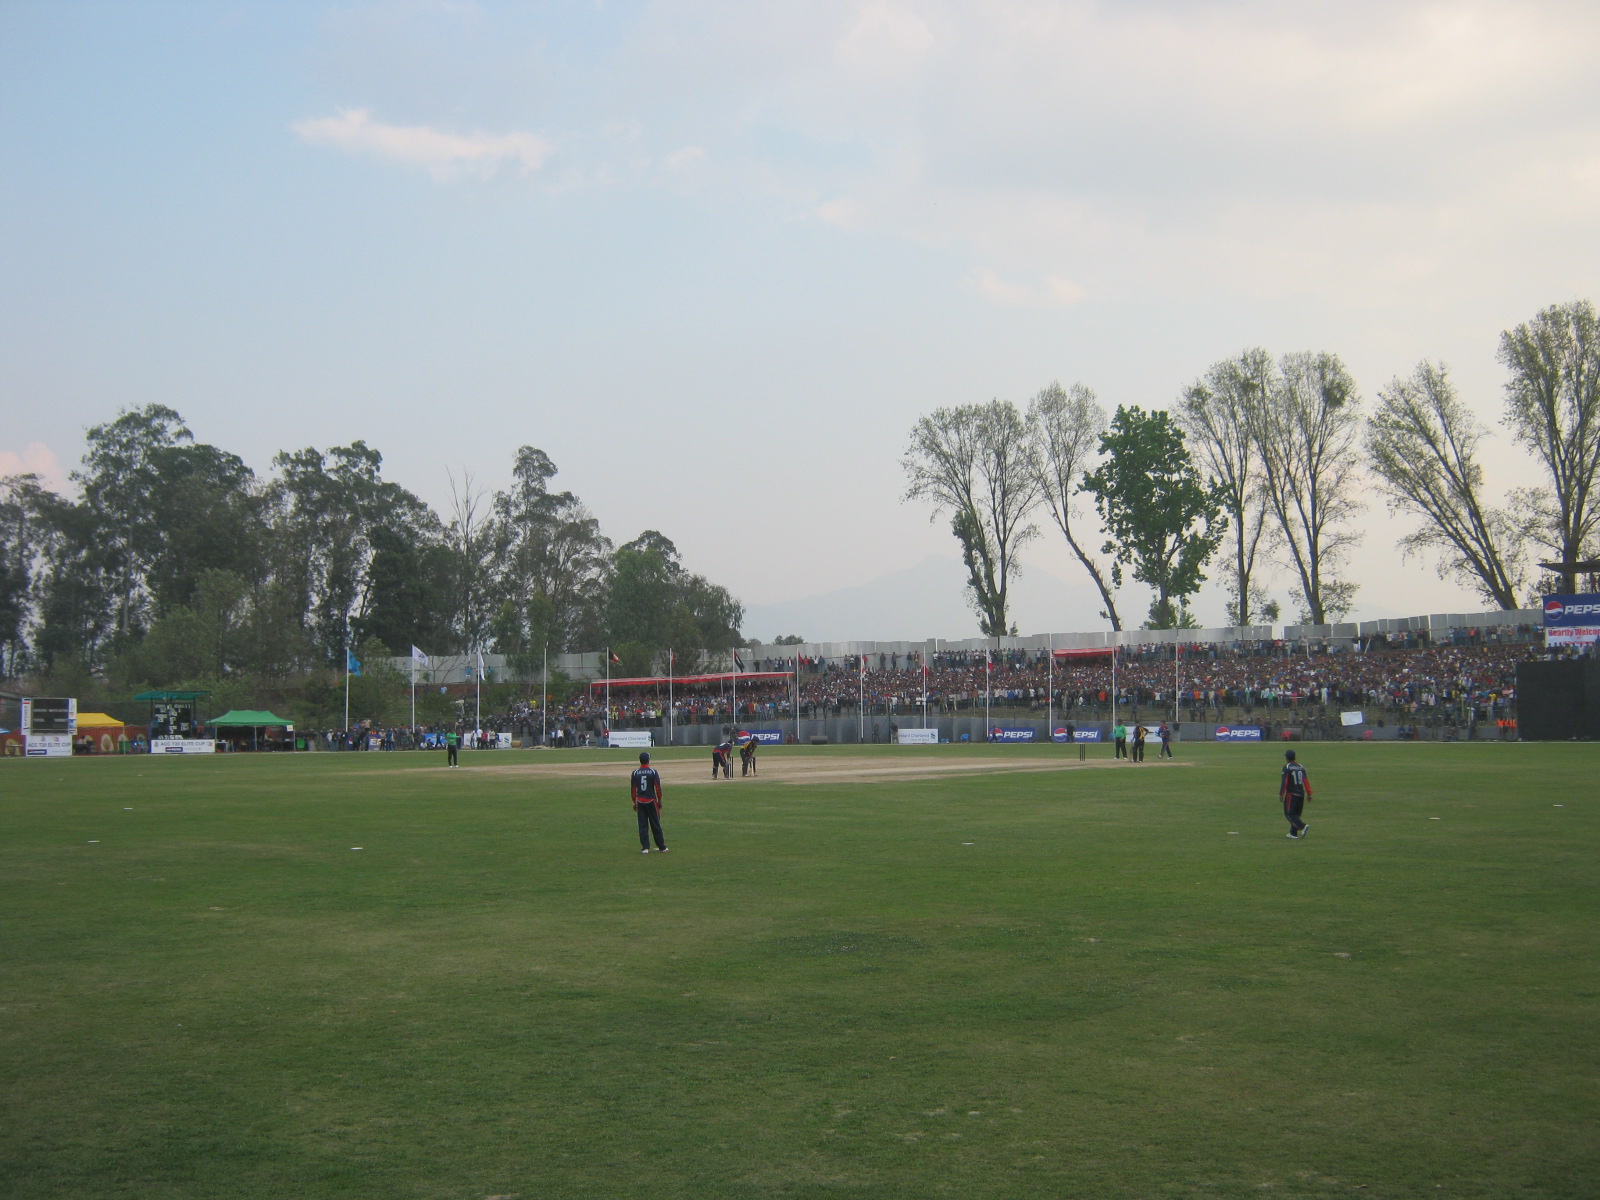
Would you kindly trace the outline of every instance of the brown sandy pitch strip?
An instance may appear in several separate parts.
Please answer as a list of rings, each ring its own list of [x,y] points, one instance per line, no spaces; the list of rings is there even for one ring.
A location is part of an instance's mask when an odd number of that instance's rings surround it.
[[[1165,768],[1192,765],[1184,760],[1165,760],[1136,764],[1116,760],[1058,761],[1027,757],[1009,762],[1001,758],[919,761],[910,758],[852,757],[779,753],[761,756],[758,776],[712,781],[708,765],[697,761],[669,760],[656,762],[666,784],[673,787],[704,784],[765,783],[809,785],[958,777],[975,774],[1030,773],[1137,767]],[[460,770],[500,776],[583,778],[598,780],[625,780],[633,761],[620,757],[616,763],[599,762],[567,763],[556,761],[475,764],[464,761]]]

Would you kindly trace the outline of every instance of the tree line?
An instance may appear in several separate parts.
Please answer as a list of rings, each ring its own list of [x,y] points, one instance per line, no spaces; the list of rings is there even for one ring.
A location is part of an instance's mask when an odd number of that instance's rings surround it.
[[[1507,372],[1502,423],[1526,455],[1527,481],[1498,497],[1486,493],[1479,446],[1489,434],[1459,397],[1443,364],[1426,360],[1381,388],[1369,414],[1344,363],[1334,353],[1273,354],[1252,348],[1216,363],[1180,392],[1170,411],[1121,406],[1109,417],[1088,386],[1050,384],[1021,409],[1006,400],[938,409],[915,423],[901,464],[909,481],[906,498],[923,500],[949,519],[967,571],[967,594],[985,637],[1017,632],[1009,619],[1009,591],[1023,547],[1040,533],[1035,516],[1043,509],[1098,592],[1113,630],[1125,628],[1117,593],[1129,575],[1154,593],[1144,627],[1171,628],[1197,624],[1189,607],[1214,559],[1227,590],[1227,621],[1238,626],[1277,621],[1281,611],[1263,583],[1274,569],[1285,570],[1300,623],[1335,623],[1351,611],[1357,586],[1344,576],[1349,551],[1363,536],[1357,520],[1374,493],[1411,526],[1397,542],[1402,553],[1433,555],[1441,577],[1455,578],[1498,609],[1518,609],[1544,591],[1574,592],[1581,563],[1600,550],[1600,323],[1591,302],[1549,306],[1499,338],[1498,359]],[[1535,576],[1537,555],[1548,555],[1556,570]]]
[[[237,454],[197,441],[177,411],[154,403],[88,429],[84,456],[71,478],[81,492],[77,499],[52,490],[34,474],[0,479],[0,668],[7,677],[97,678],[134,688],[248,682],[270,690],[311,675],[341,673],[349,651],[357,658],[407,654],[413,645],[434,656],[497,649],[525,674],[537,673],[542,654],[610,645],[626,670],[647,671],[665,647],[674,647],[680,670],[741,642],[742,605],[724,588],[686,569],[673,542],[656,530],[615,546],[576,494],[553,487],[558,468],[543,451],[526,445],[516,452],[508,488],[490,494],[468,475],[452,479],[450,506],[443,514],[382,473],[382,455],[364,442],[277,453],[270,477],[260,478]]]

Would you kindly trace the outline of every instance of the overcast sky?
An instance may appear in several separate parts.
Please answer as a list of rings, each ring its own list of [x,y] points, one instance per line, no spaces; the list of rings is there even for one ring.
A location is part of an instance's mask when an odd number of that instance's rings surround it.
[[[937,406],[1030,395],[1053,379],[1090,384],[1105,403],[1164,407],[1212,362],[1250,346],[1341,353],[1366,397],[1424,356],[1443,359],[1487,424],[1501,413],[1497,335],[1550,303],[1600,296],[1600,5],[1585,3],[1163,3],[667,0],[655,3],[0,3],[0,468],[62,476],[82,454],[84,427],[155,400],[179,409],[196,433],[266,470],[275,450],[364,439],[384,452],[386,474],[442,507],[451,471],[500,487],[517,444],[541,446],[617,542],[656,527],[680,545],[686,561],[758,609],[843,590],[956,551],[946,523],[903,501],[899,458],[912,422]],[[1393,550],[1405,528],[1375,503],[1353,568],[1360,616],[1476,609],[1474,597]],[[1030,588],[1022,632],[1098,627],[1058,538],[1044,534],[1025,561],[1070,586]],[[1494,487],[1535,481],[1503,432],[1488,445]],[[899,636],[971,636],[977,624],[946,628],[906,628]],[[1222,596],[1208,588],[1198,615],[1220,624]]]

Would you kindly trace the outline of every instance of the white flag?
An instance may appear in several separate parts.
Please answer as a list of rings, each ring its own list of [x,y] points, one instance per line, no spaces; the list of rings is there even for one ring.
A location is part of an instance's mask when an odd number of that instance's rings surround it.
[[[414,645],[412,645],[410,655],[412,661],[421,664],[426,665],[428,660],[428,656]]]
[[[476,651],[477,659],[477,667],[479,678],[481,679],[486,677],[484,662],[481,649]]]

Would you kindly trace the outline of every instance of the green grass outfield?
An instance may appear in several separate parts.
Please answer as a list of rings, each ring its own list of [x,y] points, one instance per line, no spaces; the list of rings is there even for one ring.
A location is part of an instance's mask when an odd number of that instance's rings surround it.
[[[464,752],[458,772],[423,753],[16,761],[0,763],[0,1197],[268,1198],[1151,1197],[1593,1197],[1600,1193],[1597,908],[1600,746],[1417,743],[1301,746],[1315,788],[1309,837],[1291,843],[1275,800],[1280,747],[1180,746],[1180,764],[1078,768],[1071,747],[767,749],[760,779],[709,784],[705,752],[662,752],[670,855],[640,856],[625,788],[628,752]],[[992,760],[998,769],[957,777],[784,783],[807,762],[868,757],[907,765]],[[608,778],[540,777],[508,766],[615,762]],[[1072,764],[1062,773],[998,770],[1040,760]]]

